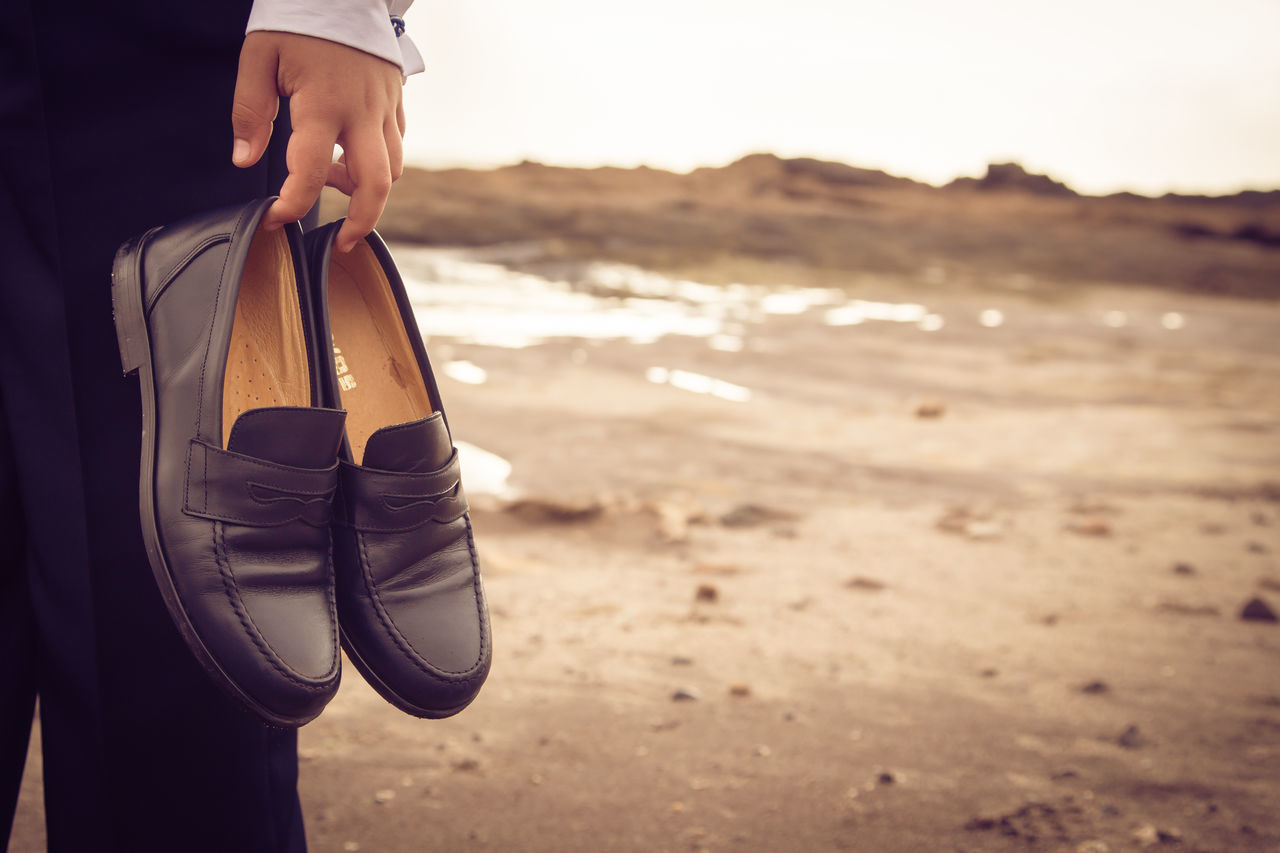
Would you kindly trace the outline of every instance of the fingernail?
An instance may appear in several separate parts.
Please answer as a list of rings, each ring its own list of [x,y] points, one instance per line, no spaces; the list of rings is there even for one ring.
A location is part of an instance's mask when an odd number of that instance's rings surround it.
[[[250,143],[246,140],[236,138],[234,143],[232,159],[234,164],[241,164],[246,162],[250,155]]]

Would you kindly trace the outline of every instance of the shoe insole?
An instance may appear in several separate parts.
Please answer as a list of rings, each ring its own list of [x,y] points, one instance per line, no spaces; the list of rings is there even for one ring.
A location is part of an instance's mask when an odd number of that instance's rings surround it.
[[[361,240],[349,254],[333,253],[328,276],[328,298],[333,350],[343,408],[347,411],[346,430],[354,461],[362,462],[367,439],[378,429],[423,418],[434,411],[406,329],[382,266],[367,243]]]
[[[272,406],[311,406],[310,384],[305,335],[294,266],[287,238],[283,230],[269,232],[259,229],[253,238],[239,288],[224,378],[222,414],[223,444],[225,448],[236,419],[246,410]]]

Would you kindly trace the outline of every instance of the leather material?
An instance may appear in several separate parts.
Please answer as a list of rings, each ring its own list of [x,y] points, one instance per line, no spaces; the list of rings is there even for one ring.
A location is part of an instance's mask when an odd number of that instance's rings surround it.
[[[149,438],[144,427],[143,482],[143,529],[153,570],[176,624],[209,673],[267,723],[295,727],[315,717],[336,691],[340,673],[329,525],[338,476],[337,452],[345,416],[342,412],[313,406],[254,407],[239,415],[223,448],[222,398],[240,281],[259,222],[271,198],[240,207],[219,210],[149,232],[116,256],[117,326],[126,350],[121,288],[132,269],[145,313],[145,327],[131,338],[132,351],[142,364],[144,421],[155,430]],[[292,318],[305,329],[305,361],[314,366],[318,361],[298,227],[286,226],[302,318]],[[134,342],[143,331],[150,347],[141,357]],[[309,371],[312,403],[320,399],[313,369]],[[267,316],[263,326],[282,325]]]
[[[360,463],[353,459],[351,443],[343,442],[334,526],[334,555],[338,611],[343,644],[352,662],[388,701],[410,714],[438,719],[458,712],[476,697],[492,663],[489,619],[460,471],[438,391],[404,287],[383,242],[374,233],[366,239],[385,275],[434,413],[408,422],[383,426],[368,437]],[[331,340],[328,272],[339,221],[310,233],[306,240],[320,339]],[[343,395],[334,360],[326,359],[319,369],[325,405],[340,407]],[[364,378],[369,367],[350,368]],[[334,336],[335,351],[345,345]]]

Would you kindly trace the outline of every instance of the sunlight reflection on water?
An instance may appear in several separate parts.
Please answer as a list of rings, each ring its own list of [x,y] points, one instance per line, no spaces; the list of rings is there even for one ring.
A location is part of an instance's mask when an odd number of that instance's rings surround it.
[[[734,402],[748,402],[751,398],[751,392],[748,388],[694,372],[678,369],[670,369],[663,367],[651,367],[646,372],[646,379],[655,384],[667,384],[680,389],[696,393],[706,394]]]
[[[772,288],[741,284],[715,286],[668,276],[624,264],[597,262],[577,266],[573,283],[514,270],[467,256],[464,250],[398,246],[395,253],[421,330],[425,336],[444,336],[475,344],[516,348],[534,345],[555,338],[612,339],[649,344],[669,334],[706,338],[710,348],[725,352],[743,352],[749,325],[759,324],[774,316],[797,316],[824,308],[823,323],[834,326],[852,326],[868,321],[913,324],[925,331],[938,331],[946,322],[921,304],[849,299],[845,292],[834,288]]]

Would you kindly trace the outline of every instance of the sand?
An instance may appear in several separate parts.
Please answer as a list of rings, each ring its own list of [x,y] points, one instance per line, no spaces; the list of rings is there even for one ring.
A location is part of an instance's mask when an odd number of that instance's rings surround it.
[[[415,721],[381,701],[350,667],[333,704],[301,733],[301,791],[313,851],[510,850],[514,851],[811,850],[912,851],[1280,850],[1280,624],[1239,617],[1251,598],[1280,610],[1280,305],[1101,283],[1055,295],[934,287],[927,301],[946,323],[930,333],[909,322],[827,326],[821,308],[745,321],[740,353],[712,349],[704,338],[669,336],[649,344],[561,339],[514,350],[434,337],[429,346],[437,365],[465,359],[486,371],[482,385],[440,377],[456,436],[511,461],[511,495],[476,495],[473,514],[493,617],[495,661],[491,679],[473,707],[449,721]],[[745,403],[655,383],[651,367],[700,373],[749,390]],[[39,766],[33,757],[11,849],[40,850]],[[912,299],[910,282],[861,285],[854,296],[888,301]],[[978,318],[996,307],[1004,322],[985,327]]]

